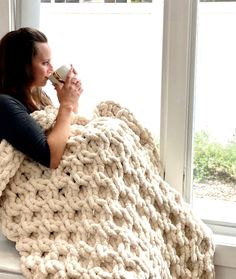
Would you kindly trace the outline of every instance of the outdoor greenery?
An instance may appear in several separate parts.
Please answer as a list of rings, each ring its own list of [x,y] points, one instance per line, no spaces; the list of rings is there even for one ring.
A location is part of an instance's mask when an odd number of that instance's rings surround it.
[[[194,181],[199,182],[205,182],[211,180],[216,180],[224,182],[236,182],[236,135],[234,135],[230,141],[225,145],[218,143],[211,139],[209,134],[205,131],[200,131],[195,134],[194,145],[194,162],[193,160],[194,168]]]

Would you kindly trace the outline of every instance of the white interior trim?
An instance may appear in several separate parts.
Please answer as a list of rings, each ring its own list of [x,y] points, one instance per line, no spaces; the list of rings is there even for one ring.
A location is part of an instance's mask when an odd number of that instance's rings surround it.
[[[182,194],[184,195],[187,188],[185,185],[191,181],[191,177],[186,172],[186,166],[191,169],[192,130],[194,83],[195,52],[197,9],[198,0],[179,0],[175,1],[169,0],[165,0],[164,4],[163,61],[162,84],[161,124],[161,135],[160,139],[161,151],[161,160],[163,164],[165,179],[167,182]],[[188,150],[188,158],[185,157]],[[190,196],[190,192],[187,192],[187,196]]]

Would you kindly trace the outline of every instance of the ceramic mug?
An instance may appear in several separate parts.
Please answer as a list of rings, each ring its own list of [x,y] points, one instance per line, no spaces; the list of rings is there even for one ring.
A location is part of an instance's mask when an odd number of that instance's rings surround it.
[[[48,78],[53,84],[59,84],[64,83],[65,80],[70,69],[71,68],[65,65],[63,65],[61,66],[52,73]]]

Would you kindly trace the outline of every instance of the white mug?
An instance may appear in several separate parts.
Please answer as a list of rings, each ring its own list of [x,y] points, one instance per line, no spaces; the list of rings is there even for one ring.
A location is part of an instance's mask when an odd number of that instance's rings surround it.
[[[65,65],[63,65],[61,66],[52,73],[48,78],[53,84],[57,84],[64,83],[65,80],[68,73],[70,69],[71,68]]]

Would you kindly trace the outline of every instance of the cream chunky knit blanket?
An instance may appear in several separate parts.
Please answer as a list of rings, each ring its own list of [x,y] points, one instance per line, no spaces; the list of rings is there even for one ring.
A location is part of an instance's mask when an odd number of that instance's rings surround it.
[[[142,278],[147,279],[158,278],[162,279],[173,278],[191,279],[196,278],[214,278],[213,254],[214,248],[210,232],[200,219],[194,215],[178,193],[171,188],[159,175],[159,159],[154,141],[149,132],[138,123],[132,113],[114,102],[103,102],[96,107],[93,119],[87,125],[82,125],[80,118],[75,115],[71,130],[71,135],[62,160],[57,170],[50,170],[30,160],[3,140],[0,145],[0,213],[1,229],[7,238],[15,242],[21,257],[21,266],[23,274],[26,278],[42,278],[127,279]],[[47,130],[53,125],[57,112],[56,108],[48,107],[31,115]]]

